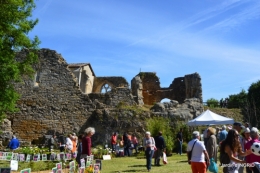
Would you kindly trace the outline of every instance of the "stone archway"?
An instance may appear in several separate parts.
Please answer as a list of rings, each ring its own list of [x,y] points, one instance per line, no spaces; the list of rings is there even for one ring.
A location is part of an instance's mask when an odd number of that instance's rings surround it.
[[[108,93],[108,89],[110,91],[114,88],[116,87],[110,82],[106,80],[105,80],[103,81],[102,81],[98,83],[97,82],[94,89],[93,87],[93,93],[103,93],[103,94],[107,92],[102,92],[102,90],[106,90],[106,88]]]
[[[172,100],[168,98],[163,98],[160,102],[160,103],[169,102]]]

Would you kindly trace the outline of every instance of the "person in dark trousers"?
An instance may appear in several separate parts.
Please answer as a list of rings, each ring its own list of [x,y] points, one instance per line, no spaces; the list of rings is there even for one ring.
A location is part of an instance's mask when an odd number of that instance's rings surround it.
[[[164,151],[165,153],[166,144],[165,146],[165,141],[162,135],[162,134],[161,130],[158,134],[159,135],[154,138],[155,140],[156,152],[155,150],[154,157],[154,165],[156,166],[160,166],[160,160],[163,154]]]
[[[124,156],[130,156],[130,154],[131,140],[129,138],[127,133],[125,132],[123,136],[124,151]]]
[[[59,138],[58,143],[59,141],[59,144],[60,152],[64,152],[65,151],[65,147],[66,139],[64,135],[60,135]]]
[[[56,135],[51,135],[53,136],[49,139],[48,144],[49,152],[50,152],[54,149],[55,143],[55,141]]]
[[[178,149],[177,155],[178,154],[182,155],[182,151],[183,137],[182,130],[183,132],[182,127],[177,135]]]
[[[82,141],[83,135],[79,135],[78,138],[77,154],[76,160],[80,168],[81,164],[80,159],[81,158],[82,148]]]

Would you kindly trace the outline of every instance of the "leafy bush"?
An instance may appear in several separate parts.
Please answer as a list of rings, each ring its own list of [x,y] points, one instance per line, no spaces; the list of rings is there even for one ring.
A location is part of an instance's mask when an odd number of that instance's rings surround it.
[[[211,98],[206,101],[208,107],[214,107],[212,108],[216,107],[219,107],[219,101],[217,99]]]
[[[187,143],[185,142],[183,142],[182,148],[182,152],[185,153],[187,152]]]
[[[92,154],[93,154],[95,159],[102,159],[103,157],[103,155],[111,155],[112,158],[112,156],[111,152],[112,154],[112,149],[108,148],[104,148],[100,145],[99,145],[94,148],[92,148]]]
[[[170,154],[172,151],[173,145],[174,147],[173,140],[173,134],[170,125],[170,119],[161,117],[157,117],[155,118],[149,119],[147,122],[147,127],[149,131],[150,131],[152,136],[157,136],[159,131],[162,131],[164,139],[165,139],[166,147],[166,154]]]
[[[31,147],[20,147],[13,152],[17,153],[30,154],[50,154],[49,149],[47,148]]]

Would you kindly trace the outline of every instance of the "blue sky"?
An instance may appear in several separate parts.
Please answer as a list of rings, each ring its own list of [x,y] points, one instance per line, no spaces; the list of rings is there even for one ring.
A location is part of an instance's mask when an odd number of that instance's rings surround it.
[[[197,72],[202,77],[203,100],[205,101],[210,98],[220,99],[233,94],[237,94],[243,89],[247,90],[250,85],[260,79],[260,0],[254,0],[130,0],[97,0],[93,1],[87,0],[35,0],[37,6],[33,13],[33,17],[39,19],[39,23],[30,34],[30,36],[37,35],[41,41],[40,48],[47,48],[55,50],[63,56],[68,63],[85,62],[90,62],[97,76],[124,76],[129,83],[134,76],[140,72],[155,72],[160,79],[161,87],[168,87],[174,78]]]

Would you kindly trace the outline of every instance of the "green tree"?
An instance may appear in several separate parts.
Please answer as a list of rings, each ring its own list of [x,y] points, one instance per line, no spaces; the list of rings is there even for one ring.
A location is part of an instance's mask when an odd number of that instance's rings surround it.
[[[260,127],[260,116],[259,118],[260,111],[260,80],[259,80],[256,82],[251,84],[251,85],[248,90],[248,103],[250,104],[247,104],[248,108],[247,113],[249,114],[250,118],[250,122],[252,126]]]
[[[174,145],[173,132],[172,134],[170,123],[170,119],[161,117],[156,117],[148,119],[147,123],[147,127],[149,131],[150,131],[152,136],[157,136],[159,131],[162,131],[164,139],[165,139],[166,147],[166,153],[169,154],[171,153]]]
[[[242,90],[239,94],[229,95],[228,108],[240,108],[244,107],[245,103],[246,104],[248,97],[248,95],[244,89],[242,89]]]
[[[206,101],[208,107],[214,107],[212,108],[216,107],[219,107],[219,101],[217,99],[211,98]]]
[[[0,97],[0,122],[4,117],[5,113],[16,111],[15,107],[17,99],[19,98],[19,94],[15,91],[14,86],[15,82],[20,81],[22,76],[27,75],[32,75],[34,72],[32,66],[37,60],[37,50],[39,43],[37,36],[32,39],[29,38],[28,34],[34,27],[38,23],[38,19],[32,19],[32,11],[35,7],[34,0],[0,0]],[[27,50],[26,56],[22,59],[16,59],[16,53],[22,50]]]

